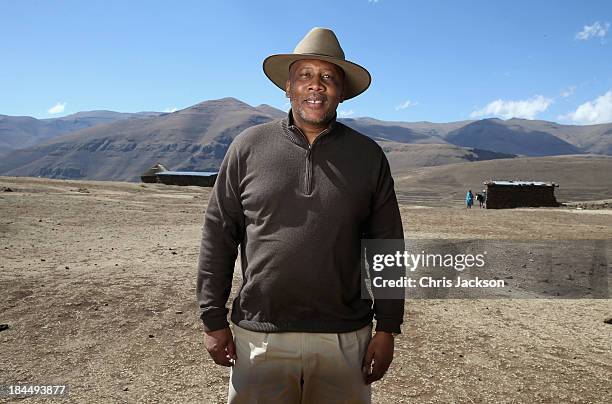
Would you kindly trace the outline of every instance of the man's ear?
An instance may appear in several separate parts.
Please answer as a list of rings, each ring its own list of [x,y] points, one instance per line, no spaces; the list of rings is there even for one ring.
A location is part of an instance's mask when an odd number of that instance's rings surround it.
[[[289,78],[286,82],[285,87],[286,97],[289,98],[290,98],[290,94],[289,96],[290,90],[290,82]]]

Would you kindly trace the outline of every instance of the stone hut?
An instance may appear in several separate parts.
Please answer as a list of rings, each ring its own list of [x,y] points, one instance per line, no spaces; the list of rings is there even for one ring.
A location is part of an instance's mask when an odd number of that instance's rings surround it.
[[[158,163],[141,175],[142,182],[147,183],[160,183],[168,185],[190,186],[192,185],[206,187],[213,187],[218,173],[214,172],[179,171],[168,170],[164,165]]]
[[[495,209],[525,207],[555,207],[560,205],[555,198],[554,191],[558,184],[548,182],[528,181],[506,180],[492,180],[484,182],[487,188],[486,201],[486,209]]]
[[[145,183],[157,183],[158,181],[156,175],[158,173],[168,171],[168,170],[165,166],[160,163],[158,163],[146,171],[141,175],[141,181]]]

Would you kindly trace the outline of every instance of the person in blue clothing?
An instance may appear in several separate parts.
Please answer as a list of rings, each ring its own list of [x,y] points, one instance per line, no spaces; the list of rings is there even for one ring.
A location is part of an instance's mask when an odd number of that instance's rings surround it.
[[[473,202],[474,197],[472,192],[471,189],[467,191],[466,198],[466,204],[468,209],[471,209]]]

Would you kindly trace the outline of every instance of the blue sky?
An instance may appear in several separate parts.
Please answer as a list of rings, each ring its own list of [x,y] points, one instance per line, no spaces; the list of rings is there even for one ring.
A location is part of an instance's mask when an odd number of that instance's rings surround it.
[[[385,120],[445,122],[496,116],[506,119],[513,116],[581,124],[612,122],[612,1],[410,1],[372,0],[291,2],[287,1],[0,1],[0,114],[50,118],[86,110],[103,109],[125,112],[174,110],[184,108],[205,100],[232,96],[254,105],[265,103],[281,108],[288,107],[283,93],[267,80],[260,67],[264,58],[273,53],[290,53],[299,40],[315,25],[334,29],[349,59],[369,69],[374,80],[368,92],[339,106],[339,115],[351,117],[368,116]]]

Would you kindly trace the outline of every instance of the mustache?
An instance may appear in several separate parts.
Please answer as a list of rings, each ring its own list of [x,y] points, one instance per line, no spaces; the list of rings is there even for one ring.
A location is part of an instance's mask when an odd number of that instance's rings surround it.
[[[323,95],[314,94],[306,97],[303,101],[319,101],[323,102],[327,101],[327,97],[326,97]]]

